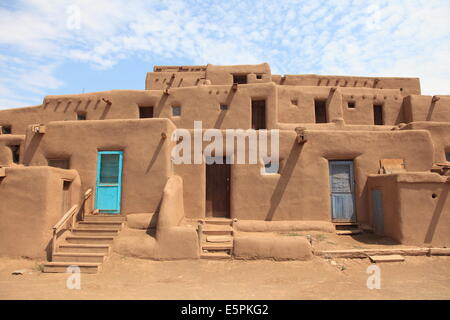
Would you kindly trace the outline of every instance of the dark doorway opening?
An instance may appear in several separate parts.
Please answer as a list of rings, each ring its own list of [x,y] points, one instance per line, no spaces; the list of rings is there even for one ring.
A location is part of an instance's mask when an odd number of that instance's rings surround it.
[[[233,75],[233,84],[246,84],[247,82],[247,75]]]
[[[264,100],[252,100],[252,129],[256,130],[265,129],[266,129],[266,101]]]
[[[231,166],[230,164],[226,164],[226,159],[225,157],[222,164],[215,163],[206,165],[206,217],[215,217],[230,218],[230,188]]]
[[[152,107],[139,107],[139,118],[153,118],[154,116],[154,108]]]
[[[20,145],[13,145],[9,146],[11,150],[12,154],[12,159],[13,163],[14,163],[18,164],[20,161]]]
[[[70,204],[71,200],[70,195],[70,191],[71,181],[67,180],[63,180],[63,190],[62,209],[62,214],[65,214],[70,208]]]
[[[374,105],[373,108],[374,120],[374,124],[377,125],[384,125],[383,114],[383,106],[381,105]]]
[[[315,122],[318,123],[327,123],[326,104],[326,100],[317,100],[317,98],[314,102],[315,106]]]

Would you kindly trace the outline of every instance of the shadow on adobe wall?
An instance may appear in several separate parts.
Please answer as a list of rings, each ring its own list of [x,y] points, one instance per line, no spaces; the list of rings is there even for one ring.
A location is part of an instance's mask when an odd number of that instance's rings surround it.
[[[449,194],[450,188],[448,184],[445,184],[443,190],[441,194],[434,210],[432,216],[424,241],[425,244],[431,244],[440,218],[446,202],[448,198]]]

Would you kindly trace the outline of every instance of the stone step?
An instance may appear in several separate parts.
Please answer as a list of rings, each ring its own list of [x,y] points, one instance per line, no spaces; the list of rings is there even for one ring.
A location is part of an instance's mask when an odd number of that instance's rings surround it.
[[[98,245],[90,244],[78,244],[67,243],[63,244],[58,245],[58,251],[68,252],[75,253],[96,253],[109,254],[111,246],[106,244],[96,244]]]
[[[201,253],[200,258],[203,259],[219,260],[226,259],[231,259],[231,255],[225,252],[209,252],[207,253]]]
[[[72,234],[74,235],[97,236],[117,236],[118,234],[118,230],[112,229],[107,229],[95,228],[97,229],[91,228],[76,228],[72,230]]]
[[[233,244],[231,243],[202,243],[202,250],[214,251],[223,250],[230,250],[233,248]]]
[[[67,236],[66,240],[68,243],[77,244],[112,244],[114,240],[114,236],[89,236],[73,235],[69,235],[71,236]]]
[[[120,215],[115,215],[111,214],[107,215],[103,214],[104,215],[85,215],[83,221],[89,222],[94,221],[104,221],[121,222],[125,222],[126,220],[126,216]]]
[[[402,262],[406,259],[404,257],[400,255],[395,254],[393,255],[377,255],[369,256],[369,258],[372,262],[376,263],[387,262]]]
[[[68,272],[68,267],[73,266],[74,266],[78,267],[81,273],[96,273],[100,271],[101,269],[101,263],[87,263],[67,262],[48,262],[44,264],[44,268],[43,272],[48,273],[64,273]],[[69,272],[70,274],[70,269]]]
[[[363,231],[360,229],[353,229],[349,230],[336,230],[336,234],[339,235],[354,235],[361,234]]]
[[[121,230],[123,226],[124,222],[118,221],[81,221],[77,223],[77,228],[81,228],[100,229],[108,229]]]
[[[82,263],[86,262],[93,263],[100,263],[104,262],[105,258],[105,255],[100,253],[83,253],[63,252],[58,252],[52,255],[52,261],[55,262],[63,262]]]

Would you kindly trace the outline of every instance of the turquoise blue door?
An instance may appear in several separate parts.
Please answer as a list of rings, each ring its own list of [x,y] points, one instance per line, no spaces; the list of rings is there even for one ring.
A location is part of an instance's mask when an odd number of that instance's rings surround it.
[[[121,194],[122,172],[122,161],[123,155],[122,151],[102,151],[98,153],[97,175],[96,180],[96,189],[95,208],[99,210],[102,213],[108,213],[115,214],[120,213]]]
[[[330,177],[332,216],[332,221],[356,221],[354,193],[353,161],[330,161],[329,163]]]

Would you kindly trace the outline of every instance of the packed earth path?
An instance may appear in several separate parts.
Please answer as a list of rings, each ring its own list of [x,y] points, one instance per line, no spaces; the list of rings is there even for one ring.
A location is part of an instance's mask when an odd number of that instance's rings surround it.
[[[67,289],[68,274],[49,274],[39,272],[42,261],[23,259],[0,258],[0,299],[354,299],[450,299],[450,257],[443,256],[421,257],[406,256],[404,262],[378,264],[381,271],[381,289],[368,289],[367,284],[368,274],[367,269],[371,264],[368,259],[324,259],[316,257],[309,261],[289,261],[281,262],[266,260],[236,260],[218,261],[192,260],[170,261],[155,261],[131,258],[113,254],[98,274],[81,274],[80,289]],[[20,274],[14,275],[15,270]]]

